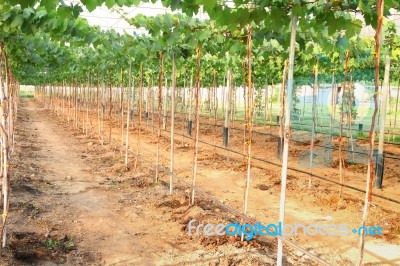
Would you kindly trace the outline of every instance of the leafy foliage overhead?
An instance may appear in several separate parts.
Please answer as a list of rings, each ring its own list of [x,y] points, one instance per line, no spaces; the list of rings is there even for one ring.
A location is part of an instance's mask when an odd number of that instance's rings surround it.
[[[157,57],[160,52],[177,56],[178,74],[183,79],[188,79],[195,64],[195,55],[196,47],[201,46],[203,51],[203,86],[212,86],[212,71],[217,71],[220,84],[224,82],[224,74],[228,69],[232,69],[237,84],[242,84],[245,77],[242,73],[246,62],[246,47],[247,25],[251,25],[253,30],[253,58],[252,67],[256,87],[261,87],[267,84],[280,82],[284,63],[288,56],[288,47],[290,32],[289,24],[291,15],[299,16],[299,28],[296,51],[297,59],[296,76],[311,76],[314,65],[319,65],[320,73],[342,72],[345,52],[350,54],[349,69],[355,73],[359,70],[370,69],[373,65],[373,39],[358,37],[364,19],[366,25],[376,26],[376,1],[366,0],[331,1],[325,0],[314,1],[256,0],[252,1],[238,0],[233,1],[211,0],[161,0],[163,5],[174,10],[180,10],[185,14],[167,14],[150,17],[139,15],[133,18],[124,17],[132,25],[146,30],[148,34],[138,35],[120,34],[112,30],[104,31],[97,27],[89,26],[86,20],[79,17],[84,8],[90,11],[104,4],[109,8],[116,6],[130,6],[149,1],[129,0],[83,0],[77,5],[66,5],[63,1],[53,0],[5,0],[0,5],[0,39],[11,59],[14,74],[22,83],[35,84],[59,84],[64,81],[85,82],[91,72],[98,81],[118,84],[120,73],[130,66],[137,72],[143,63],[149,77],[157,73],[158,65]],[[385,45],[392,55],[394,65],[398,64],[400,56],[398,51],[399,41],[394,24],[387,23]],[[389,15],[389,7],[399,9],[399,1],[387,0],[385,4],[385,16]],[[206,12],[211,19],[203,21],[192,17],[201,11]],[[166,72],[171,70],[171,62],[166,60]],[[368,75],[363,78],[369,79]]]

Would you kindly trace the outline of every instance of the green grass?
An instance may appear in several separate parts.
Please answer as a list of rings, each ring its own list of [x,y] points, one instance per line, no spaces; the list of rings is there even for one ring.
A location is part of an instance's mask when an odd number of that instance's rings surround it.
[[[57,240],[47,239],[43,241],[43,244],[49,249],[54,249],[58,247],[60,243]]]
[[[34,91],[30,90],[28,91],[24,90],[20,90],[19,94],[20,96],[20,98],[34,98]]]
[[[352,120],[351,133],[354,138],[366,139],[368,136],[368,131],[371,125],[371,118],[374,110],[370,107],[368,110],[364,110],[365,116],[361,119]],[[297,115],[297,119],[292,119],[291,125],[293,129],[305,131],[311,131],[312,123],[312,108],[311,104],[307,104],[303,110],[303,106],[298,105],[297,108],[301,108]],[[389,105],[387,109],[388,110],[386,118],[387,123],[385,140],[397,143],[400,143],[400,109],[397,113],[397,122],[395,130],[389,126],[391,121],[393,123],[395,115],[394,108],[389,108]],[[330,134],[330,124],[331,120],[329,110],[327,106],[317,106],[316,129],[317,133],[321,133]],[[266,124],[269,125],[270,119],[270,110],[268,109],[267,117],[266,120],[263,111],[260,116],[254,116],[254,124],[262,126]],[[273,103],[272,108],[272,125],[277,125],[277,121],[276,117],[279,113],[280,109],[279,103]],[[333,124],[334,128],[335,128],[332,133],[337,136],[341,133],[339,129],[340,125],[339,121],[340,117],[339,109],[337,107],[336,114],[336,119]],[[235,121],[244,121],[245,111],[242,107],[238,107],[235,117]],[[351,137],[347,129],[346,116],[345,114],[342,135],[344,136]],[[224,118],[224,108],[219,108],[217,112],[219,120]],[[201,115],[213,117],[213,109],[211,116],[208,111],[204,110]],[[378,122],[381,116],[377,116],[377,125],[376,130],[379,132]],[[359,129],[359,124],[363,124],[362,133]]]

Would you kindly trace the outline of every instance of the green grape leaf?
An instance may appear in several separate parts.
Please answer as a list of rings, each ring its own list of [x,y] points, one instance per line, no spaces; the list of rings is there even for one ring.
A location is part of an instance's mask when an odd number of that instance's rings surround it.
[[[179,9],[180,7],[181,0],[171,0],[171,10],[173,11]]]
[[[35,11],[30,7],[26,8],[23,10],[23,17],[24,19],[28,19],[31,15],[35,13]]]
[[[206,41],[209,37],[210,39],[211,33],[209,31],[205,30],[205,31],[200,32],[198,36],[198,40],[201,41]]]
[[[61,25],[61,29],[63,33],[67,28],[68,24],[68,19],[66,18],[62,20]]]
[[[110,9],[111,8],[115,5],[115,0],[106,0],[105,2],[106,6]]]
[[[11,28],[15,28],[20,27],[23,25],[24,20],[22,15],[17,15],[13,20],[10,26]]]
[[[38,10],[35,15],[33,19],[40,19],[45,16],[47,15],[47,11],[43,9],[42,10]]]
[[[219,44],[224,42],[224,36],[221,34],[217,34],[216,37],[216,43],[220,43]]]
[[[96,9],[96,8],[98,5],[97,1],[93,0],[81,0],[81,1],[85,6],[88,10],[90,12],[91,12]]]
[[[354,23],[349,24],[349,25],[346,29],[346,35],[349,39],[350,38],[359,34],[362,28],[362,21],[357,19],[352,22]]]
[[[10,30],[10,25],[8,24],[3,24],[2,26],[2,30],[6,33],[8,33]]]
[[[72,8],[68,6],[61,6],[57,9],[57,13],[60,19],[70,18],[72,16],[73,12]]]
[[[34,3],[35,5],[36,0],[11,0],[13,1],[8,1],[13,5],[15,5],[20,4],[22,8],[33,7]]]
[[[46,11],[49,12],[56,9],[57,6],[59,2],[58,0],[42,0],[40,5],[45,7]]]
[[[207,10],[211,10],[215,7],[216,3],[216,0],[197,0],[196,3],[202,4],[205,7],[203,8]]]
[[[242,45],[241,44],[236,42],[236,43],[231,46],[230,47],[229,51],[233,54],[237,53],[238,52],[242,49]]]

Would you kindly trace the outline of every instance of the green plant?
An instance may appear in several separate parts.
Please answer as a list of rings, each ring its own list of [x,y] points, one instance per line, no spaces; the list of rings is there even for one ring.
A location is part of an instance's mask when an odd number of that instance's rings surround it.
[[[76,248],[75,245],[75,243],[73,239],[69,238],[68,238],[63,242],[63,246],[65,250],[72,250]]]
[[[367,134],[364,132],[358,132],[357,134],[357,138],[363,139],[367,139],[368,138],[368,134]]]
[[[50,237],[49,239],[43,240],[42,244],[43,243],[48,249],[54,249],[58,247],[59,247],[60,244],[59,241],[51,239]]]

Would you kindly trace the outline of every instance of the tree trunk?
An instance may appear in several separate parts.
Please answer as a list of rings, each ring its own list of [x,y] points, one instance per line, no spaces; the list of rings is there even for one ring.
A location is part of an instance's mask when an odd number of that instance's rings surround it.
[[[378,107],[377,95],[379,90],[379,72],[380,56],[379,58],[380,50],[380,40],[383,18],[383,14],[384,0],[378,0],[377,9],[378,21],[375,36],[375,77],[374,82],[375,88],[375,92],[373,96],[374,102],[374,111],[371,120],[371,127],[369,133],[369,141],[368,162],[368,166],[366,188],[365,200],[362,218],[362,222],[361,226],[365,226],[367,219],[369,210],[372,200],[373,179],[374,173],[373,152],[374,148],[375,132],[375,123]],[[363,232],[360,237],[360,252],[358,264],[360,266],[362,265],[363,257],[364,253],[365,237],[365,232]]]

